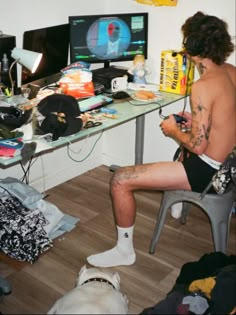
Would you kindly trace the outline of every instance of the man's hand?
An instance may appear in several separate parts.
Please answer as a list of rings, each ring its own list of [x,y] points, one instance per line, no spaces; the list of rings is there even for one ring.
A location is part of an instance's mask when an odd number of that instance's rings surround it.
[[[184,111],[184,112],[182,111],[180,112],[177,113],[177,114],[187,119],[187,122],[182,125],[187,129],[190,129],[191,128],[192,118],[192,114],[188,112]]]
[[[176,133],[179,129],[178,124],[177,124],[175,119],[173,115],[171,114],[160,123],[160,127],[162,131],[165,136],[174,137]]]

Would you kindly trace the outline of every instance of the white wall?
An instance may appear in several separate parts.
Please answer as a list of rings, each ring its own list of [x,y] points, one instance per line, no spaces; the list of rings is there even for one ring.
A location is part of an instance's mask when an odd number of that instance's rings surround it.
[[[228,23],[230,35],[235,36],[235,0],[179,0],[177,7],[157,7],[140,4],[133,0],[121,0],[117,1],[109,0],[69,0],[65,1],[51,0],[43,0],[39,1],[25,0],[18,1],[12,0],[0,0],[0,28],[5,34],[16,35],[18,48],[22,46],[22,33],[27,30],[60,24],[68,22],[68,16],[72,15],[89,14],[133,12],[149,12],[149,50],[147,62],[152,71],[147,78],[149,82],[159,82],[160,59],[161,50],[170,49],[180,49],[182,40],[180,29],[185,20],[199,10],[223,19]],[[41,170],[38,159],[31,171],[31,184],[40,189],[42,186],[51,187],[63,181],[79,174],[102,163],[109,165],[113,163],[123,165],[133,163],[134,153],[133,149],[134,139],[135,121],[111,130],[103,134],[90,158],[82,163],[72,162],[68,157],[64,148],[42,157],[47,173],[46,183],[42,183]],[[171,158],[176,146],[172,141],[161,134],[159,127],[160,120],[156,111],[146,116],[145,131],[145,139],[144,162],[148,162]],[[22,177],[22,172],[20,166],[16,166],[1,171],[1,177],[11,176]],[[178,103],[166,109],[166,114],[182,109],[183,102]],[[82,152],[86,153],[89,146],[87,141],[87,150],[83,146],[83,141],[74,145],[78,151],[82,147]],[[235,53],[229,58],[229,62],[235,63]],[[96,136],[90,139],[91,145],[95,142]],[[129,62],[121,65],[129,67]]]
[[[133,0],[121,0],[117,1],[111,0],[70,0],[64,1],[52,0],[48,1],[44,0],[39,1],[25,0],[18,1],[12,0],[0,0],[0,29],[6,34],[15,35],[17,39],[17,46],[21,47],[22,43],[22,36],[24,31],[32,29],[64,23],[68,23],[68,15],[109,13],[134,12],[149,12],[149,50],[148,63],[152,69],[152,73],[149,78],[153,82],[159,81],[160,52],[164,49],[180,48],[182,40],[180,28],[186,18],[200,10],[209,14],[215,15],[226,20],[229,25],[230,34],[235,36],[235,0],[179,0],[177,7],[168,7],[166,6],[158,7],[140,4]],[[235,55],[230,58],[231,62],[235,62]]]

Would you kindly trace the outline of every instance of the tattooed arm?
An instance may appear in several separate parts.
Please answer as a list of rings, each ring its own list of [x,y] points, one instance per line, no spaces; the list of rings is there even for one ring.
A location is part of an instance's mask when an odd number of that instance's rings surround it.
[[[198,154],[202,154],[206,149],[208,145],[209,136],[211,128],[211,105],[206,91],[205,86],[201,81],[198,81],[193,84],[191,92],[191,106],[192,120],[191,131],[187,133],[182,132],[177,126],[172,115],[171,114],[169,119],[163,121],[160,125],[163,132],[166,136],[170,136],[181,144],[190,151]]]
[[[197,154],[202,154],[208,146],[209,136],[211,128],[212,119],[211,114],[211,107],[208,102],[208,98],[202,86],[202,82],[200,82],[193,86],[191,97],[191,104],[192,120],[191,131],[189,134],[189,139],[184,139],[180,140],[185,147],[189,150]]]

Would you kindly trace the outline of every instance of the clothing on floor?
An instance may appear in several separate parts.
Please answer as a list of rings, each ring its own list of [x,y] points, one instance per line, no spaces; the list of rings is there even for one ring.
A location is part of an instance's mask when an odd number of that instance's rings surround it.
[[[174,315],[181,314],[203,314],[207,315],[220,314],[230,314],[236,306],[236,256],[234,255],[228,256],[220,252],[215,252],[203,255],[198,261],[185,263],[182,267],[179,275],[171,291],[167,294],[166,298],[151,307],[144,309],[141,314],[170,314]],[[196,284],[195,280],[203,280],[202,284],[211,278],[209,277],[213,277],[215,281],[215,286],[211,280],[210,285],[202,286],[198,284],[196,291],[192,290]],[[199,299],[199,297],[196,300],[192,299],[193,296],[201,296],[204,299]],[[209,287],[213,287],[210,293],[209,291]],[[205,309],[207,305],[208,302],[209,307]],[[190,296],[191,298],[185,299]],[[187,302],[188,304],[183,304]]]

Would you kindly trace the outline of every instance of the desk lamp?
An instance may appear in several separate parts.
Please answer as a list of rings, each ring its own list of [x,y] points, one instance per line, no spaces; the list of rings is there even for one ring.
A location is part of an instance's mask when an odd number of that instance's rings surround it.
[[[14,96],[14,83],[12,78],[12,74],[11,74],[13,67],[16,63],[18,63],[25,67],[33,73],[35,72],[40,62],[43,55],[40,53],[27,50],[18,48],[14,48],[12,51],[11,57],[16,60],[14,61],[13,61],[9,69],[9,76],[11,84],[11,96]]]

